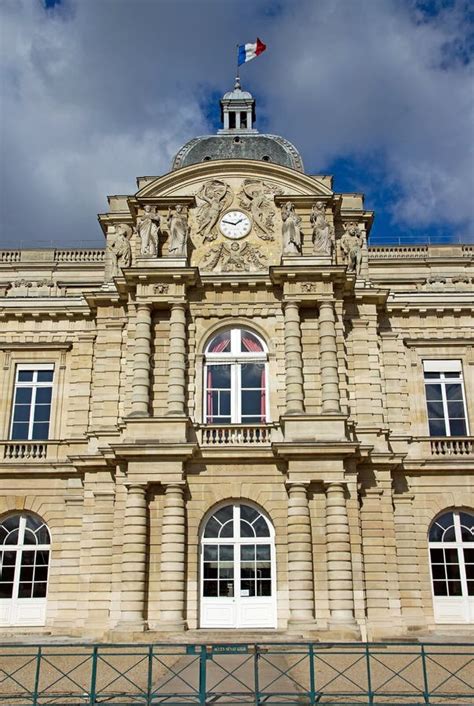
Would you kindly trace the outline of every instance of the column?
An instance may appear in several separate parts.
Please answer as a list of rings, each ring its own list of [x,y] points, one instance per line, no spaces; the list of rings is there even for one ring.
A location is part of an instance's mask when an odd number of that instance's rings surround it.
[[[294,302],[287,302],[284,311],[284,331],[285,347],[286,369],[286,414],[304,414],[304,409],[303,375],[302,368],[302,353],[299,308],[298,303]]]
[[[351,553],[349,526],[345,495],[344,484],[336,482],[327,484],[326,498],[327,545],[328,581],[330,616],[330,623],[334,626],[354,626],[354,610]]]
[[[151,310],[149,305],[140,303],[137,307],[135,341],[133,367],[132,411],[130,416],[149,416],[150,380],[151,334]]]
[[[183,631],[187,627],[184,618],[185,578],[185,505],[184,496],[185,486],[184,482],[166,483],[162,523],[162,532],[160,572],[161,589],[160,594],[160,630],[173,631]]]
[[[289,497],[288,502],[288,555],[289,597],[290,615],[288,627],[300,628],[314,622],[314,590],[310,515],[306,487],[309,483],[299,482],[288,482],[287,485]]]
[[[123,537],[121,608],[121,618],[118,628],[134,631],[146,630],[146,624],[144,617],[147,548],[147,514],[146,485],[134,485],[128,486],[124,520]]]
[[[185,415],[185,384],[186,362],[186,309],[184,304],[180,303],[175,303],[171,306],[170,329],[170,341],[169,362],[168,371],[169,375],[168,392],[168,415]]]
[[[320,364],[321,366],[322,410],[322,414],[340,413],[340,399],[338,373],[335,320],[333,301],[320,302],[319,313]]]

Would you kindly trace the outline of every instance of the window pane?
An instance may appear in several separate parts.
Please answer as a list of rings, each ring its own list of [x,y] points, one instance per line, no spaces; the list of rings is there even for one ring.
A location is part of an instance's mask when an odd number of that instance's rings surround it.
[[[35,582],[42,581],[47,581],[48,575],[48,567],[46,566],[36,566],[35,571],[34,578]]]
[[[233,564],[224,563],[226,564],[221,564],[219,567],[219,578],[222,579],[233,579],[234,573]]]
[[[460,372],[444,372],[444,377],[447,378],[460,378]]]
[[[474,596],[474,581],[471,580],[467,582],[468,595],[470,596]]]
[[[220,545],[219,550],[219,557],[220,561],[233,561],[234,555],[234,549],[233,545]]]
[[[34,422],[49,422],[50,414],[50,405],[41,404],[35,406],[34,413]]]
[[[464,561],[467,563],[474,563],[474,549],[468,548],[464,548]]]
[[[251,580],[243,580],[245,581],[241,581],[241,595],[250,596],[250,597],[255,596],[255,581]]]
[[[257,577],[261,579],[270,579],[271,577],[271,566],[269,562],[257,562],[256,569],[257,567]]]
[[[446,394],[447,400],[463,400],[462,393],[462,388],[460,384],[451,383],[446,385]]]
[[[445,579],[446,577],[445,565],[443,564],[433,564],[432,567],[432,571],[433,579]]]
[[[455,548],[445,548],[444,550],[446,559],[446,563],[457,564],[458,564],[458,556],[457,549]]]
[[[463,401],[448,401],[448,414],[450,418],[464,418],[465,414],[464,413],[464,406]]]
[[[433,584],[434,595],[437,596],[446,596],[447,594],[447,586],[445,581],[434,581]]]
[[[232,538],[233,536],[233,521],[228,521],[221,529],[219,536],[221,538]]]
[[[19,586],[18,597],[21,598],[30,598],[32,594],[32,583],[28,583],[24,582],[26,583],[20,583]]]
[[[32,381],[33,379],[33,370],[19,370],[18,373],[18,381],[21,382],[25,382]]]
[[[264,376],[265,368],[265,363],[243,363],[241,366],[241,382],[242,388],[261,388]]]
[[[14,412],[13,419],[14,422],[29,422],[30,416],[31,406],[23,404],[16,404],[14,408]]]
[[[12,598],[13,588],[13,583],[0,583],[0,599],[8,599]]]
[[[247,522],[241,519],[240,524],[240,536],[246,538],[255,536],[255,532],[252,526]]]
[[[36,535],[30,530],[27,527],[25,530],[23,542],[24,544],[35,545],[37,541]]]
[[[225,391],[221,390],[223,391],[219,391],[219,406],[216,410],[220,416],[226,416],[230,417],[231,413],[231,404],[230,402],[231,398],[230,391]]]
[[[262,413],[262,394],[260,390],[254,391],[242,390],[242,400],[241,402],[242,416],[246,415],[259,417]]]
[[[218,579],[218,567],[217,562],[209,563],[211,562],[204,562],[203,573],[204,579]]]
[[[269,580],[257,580],[257,595],[260,596],[271,596],[271,581]]]
[[[443,419],[444,415],[443,402],[431,402],[433,401],[427,403],[428,415],[429,419]]]
[[[462,419],[450,420],[450,421],[450,431],[452,436],[465,436],[467,433],[466,422]]]
[[[36,533],[38,544],[48,544],[50,543],[50,539],[49,532],[45,524]]]
[[[21,516],[19,515],[13,515],[4,519],[2,523],[5,528],[9,531],[19,528]]]
[[[439,378],[440,374],[436,372],[426,372],[424,373],[424,377],[426,380],[430,380]]]
[[[262,345],[255,335],[250,332],[244,329],[241,333],[241,352],[259,352],[263,351]]]
[[[449,595],[452,596],[462,596],[462,592],[461,583],[460,581],[448,581],[448,587]]]
[[[441,384],[426,384],[426,394],[427,400],[442,400]]]
[[[51,400],[52,392],[52,387],[38,387],[36,391],[36,404],[50,404]]]
[[[213,389],[218,388],[225,388],[230,389],[231,365],[207,365],[207,379],[208,387]]]
[[[429,430],[431,436],[446,436],[446,428],[444,420],[429,420]]]
[[[33,423],[33,429],[31,439],[34,440],[44,440],[48,439],[49,431],[49,423],[39,422],[41,423]]]
[[[19,531],[17,530],[13,530],[7,537],[5,541],[5,544],[10,545],[14,545],[18,544],[19,535]]]
[[[219,595],[222,597],[234,597],[234,585],[233,581],[223,580],[225,581],[219,581]]]
[[[39,565],[48,565],[49,561],[49,551],[45,550],[40,550],[36,552],[36,564]]]
[[[23,581],[33,581],[33,566],[23,566],[21,567],[20,576],[20,580]]]
[[[453,542],[456,540],[454,527],[449,527],[445,532],[443,536],[443,541],[446,542]]]
[[[2,565],[4,566],[0,566],[0,581],[3,582],[13,582],[14,576],[15,567],[13,566],[8,566]]]
[[[28,435],[29,427],[28,423],[14,423],[12,429],[11,440],[28,440]]]
[[[455,564],[449,564],[446,566],[447,572],[447,578],[451,580],[459,580],[460,578],[460,572],[459,565]]]
[[[241,547],[241,560],[244,561],[251,561],[255,560],[255,545],[244,545],[242,546]]]
[[[258,537],[268,537],[269,535],[269,531],[268,526],[266,522],[262,516],[260,516],[253,525],[253,526]]]
[[[270,546],[268,545],[257,545],[256,552],[257,550],[257,560],[264,560],[269,561],[270,559]]]
[[[251,523],[258,517],[259,513],[258,511],[250,506],[244,505],[240,505],[240,514],[241,518],[246,520]]]
[[[216,597],[218,594],[218,580],[204,580],[203,585],[203,595],[206,597]]]
[[[230,331],[226,331],[221,333],[220,333],[213,338],[208,347],[208,352],[230,352]]]
[[[211,517],[207,523],[204,535],[206,537],[217,538],[221,526],[214,517]]]
[[[36,598],[42,598],[46,597],[47,582],[41,582],[39,583],[35,583],[33,589],[33,597]]]
[[[16,551],[4,551],[3,554],[3,565],[6,566],[15,566],[16,560]]]
[[[217,554],[218,550],[217,545],[204,545],[204,561],[217,561]]]
[[[229,505],[218,510],[214,515],[219,521],[223,524],[229,520],[232,520],[233,516],[233,506]]]
[[[40,370],[39,369],[37,378],[38,382],[50,382],[53,380],[53,376],[54,372],[53,370]]]
[[[17,404],[30,404],[32,395],[32,388],[28,387],[20,387],[16,389],[15,402]]]
[[[474,580],[474,564],[467,564],[465,567],[466,572],[466,576],[469,580],[470,579]]]

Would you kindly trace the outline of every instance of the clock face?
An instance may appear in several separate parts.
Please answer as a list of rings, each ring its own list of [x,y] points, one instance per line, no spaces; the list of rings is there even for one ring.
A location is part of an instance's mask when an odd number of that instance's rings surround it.
[[[223,235],[231,239],[239,239],[244,237],[250,232],[251,226],[250,218],[242,212],[237,210],[228,211],[221,219],[219,226]]]

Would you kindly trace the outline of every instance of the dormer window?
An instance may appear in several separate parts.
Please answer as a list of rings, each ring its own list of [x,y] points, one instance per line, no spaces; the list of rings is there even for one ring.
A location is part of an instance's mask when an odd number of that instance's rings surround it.
[[[268,356],[265,344],[255,333],[243,328],[232,328],[221,332],[214,336],[206,348],[204,374],[204,419],[207,424],[259,424],[266,423],[268,419],[268,404],[267,383],[268,377],[267,364]]]

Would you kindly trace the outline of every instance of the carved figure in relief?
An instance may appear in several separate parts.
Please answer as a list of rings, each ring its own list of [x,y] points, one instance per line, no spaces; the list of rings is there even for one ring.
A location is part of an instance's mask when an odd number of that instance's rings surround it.
[[[224,242],[212,248],[204,257],[202,261],[202,265],[204,269],[213,270],[221,272],[246,272],[264,269],[266,265],[266,258],[256,246],[252,246],[248,242],[244,243],[233,242],[231,243]]]
[[[136,228],[141,240],[141,254],[146,255],[157,256],[158,250],[158,233],[160,222],[160,216],[148,203],[144,208],[144,212],[142,216],[138,218]]]
[[[334,230],[330,224],[326,221],[325,205],[322,201],[318,201],[312,208],[310,217],[310,221],[313,227],[312,235],[313,249],[314,254],[320,254],[332,256],[334,245]]]
[[[197,198],[204,202],[199,208],[197,212],[198,233],[203,235],[204,242],[215,240],[217,236],[217,232],[214,229],[221,214],[232,201],[232,193],[229,186],[222,181],[218,180],[210,180],[204,184],[196,195]]]
[[[361,232],[357,224],[353,222],[344,225],[345,232],[341,239],[341,247],[347,266],[347,272],[354,272],[358,275],[360,275],[362,260],[362,252],[363,240]]]
[[[275,214],[275,210],[273,206],[273,195],[284,193],[279,186],[271,184],[267,182],[250,179],[245,179],[238,196],[240,205],[251,212],[256,229],[257,236],[264,240],[274,240],[273,232],[274,226],[273,221]]]
[[[169,232],[169,256],[182,258],[187,256],[187,242],[189,229],[188,222],[188,215],[186,207],[181,204],[175,206],[174,214],[169,207],[167,218],[167,225]]]
[[[282,225],[283,255],[301,255],[302,235],[300,227],[301,218],[296,214],[294,204],[291,202],[286,202],[281,208]]]
[[[116,233],[114,238],[108,243],[108,248],[111,254],[112,265],[111,278],[121,274],[121,269],[124,268],[130,267],[131,263],[131,253],[130,238],[132,234],[132,228],[126,224],[119,224],[115,226]]]

